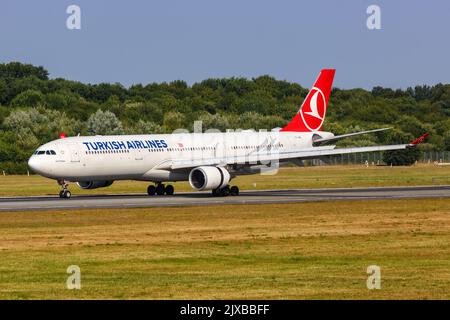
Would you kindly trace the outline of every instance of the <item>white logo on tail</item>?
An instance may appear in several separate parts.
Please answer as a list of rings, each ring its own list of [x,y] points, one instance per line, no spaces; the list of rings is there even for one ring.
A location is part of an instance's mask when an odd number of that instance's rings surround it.
[[[323,116],[320,115],[318,111],[317,102],[317,98],[319,94],[319,91],[316,91],[313,95],[310,101],[310,108],[312,110],[308,112],[304,112],[304,113],[312,116],[317,118],[321,120],[323,119]]]
[[[315,131],[321,128],[325,117],[326,107],[326,102],[325,97],[321,89],[314,86],[311,90],[311,97],[308,102],[308,100],[306,100],[300,111],[301,116],[304,123],[307,128],[311,131]],[[318,100],[319,94],[322,101]],[[309,105],[309,111],[306,110]]]

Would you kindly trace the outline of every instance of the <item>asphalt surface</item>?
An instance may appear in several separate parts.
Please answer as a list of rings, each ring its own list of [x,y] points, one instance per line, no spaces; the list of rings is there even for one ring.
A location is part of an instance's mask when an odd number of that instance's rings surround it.
[[[210,192],[198,192],[180,193],[170,196],[150,196],[143,194],[132,194],[78,195],[74,195],[69,199],[60,199],[57,195],[51,196],[18,197],[0,198],[0,211],[47,210],[54,210],[100,208],[122,208],[145,207],[188,206],[234,204],[259,204],[282,203],[292,203],[322,201],[349,200],[401,199],[434,198],[450,198],[450,186],[416,186],[412,187],[352,188],[320,189],[261,190],[257,191],[241,191],[240,196],[213,197]]]

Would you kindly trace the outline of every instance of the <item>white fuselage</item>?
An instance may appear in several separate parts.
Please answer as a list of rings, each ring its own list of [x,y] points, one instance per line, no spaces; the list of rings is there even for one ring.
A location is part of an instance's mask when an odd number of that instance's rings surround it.
[[[191,133],[169,134],[134,135],[96,136],[82,136],[65,138],[52,141],[39,147],[29,161],[30,168],[38,174],[53,179],[71,181],[113,180],[140,180],[160,182],[165,181],[183,181],[188,180],[189,170],[178,170],[158,169],[159,164],[173,160],[190,160],[207,158],[245,156],[257,152],[265,152],[263,150],[280,151],[312,149],[313,134],[323,137],[332,137],[333,133],[323,132],[281,132],[277,131],[265,132],[241,131],[239,132],[213,133]],[[233,176],[241,173],[235,172]]]

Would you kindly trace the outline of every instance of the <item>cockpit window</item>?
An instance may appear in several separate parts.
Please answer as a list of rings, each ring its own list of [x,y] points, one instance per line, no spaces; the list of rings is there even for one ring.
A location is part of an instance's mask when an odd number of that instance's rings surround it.
[[[56,152],[53,150],[38,150],[34,152],[34,155],[44,155],[42,154],[51,155],[56,155]]]

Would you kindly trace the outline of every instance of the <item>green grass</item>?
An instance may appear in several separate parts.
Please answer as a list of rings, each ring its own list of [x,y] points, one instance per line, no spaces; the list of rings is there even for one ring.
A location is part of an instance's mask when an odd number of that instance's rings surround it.
[[[450,184],[450,167],[440,167],[433,165],[420,165],[409,167],[392,167],[338,166],[306,167],[298,168],[283,168],[275,175],[255,175],[238,177],[231,183],[238,185],[243,190],[301,188],[349,187],[390,186],[427,185],[437,185]],[[30,176],[9,175],[0,177],[0,196],[53,195],[57,194],[60,188],[55,181],[43,178],[35,175]],[[73,194],[137,193],[145,193],[148,182],[116,181],[110,187],[91,190],[83,190],[72,184],[70,188]],[[175,183],[176,191],[192,191],[187,182]]]
[[[450,201],[443,199],[421,200],[371,201],[369,207],[366,202],[338,202],[271,205],[249,205],[173,208],[123,209],[36,212],[12,212],[0,214],[0,299],[88,299],[214,299],[330,299],[404,299],[450,299]],[[382,289],[373,291],[366,288],[366,267],[373,264],[380,265],[382,274]],[[65,288],[67,267],[74,264],[81,267],[81,290],[69,290]]]

